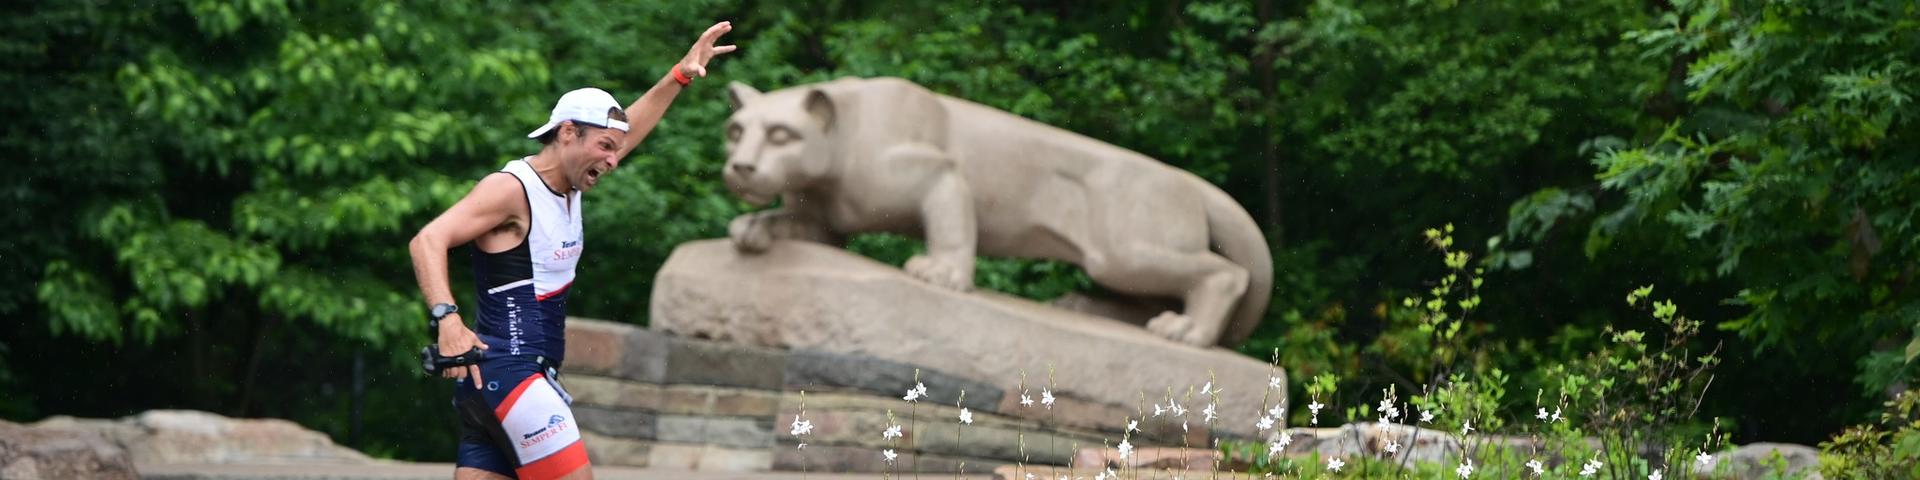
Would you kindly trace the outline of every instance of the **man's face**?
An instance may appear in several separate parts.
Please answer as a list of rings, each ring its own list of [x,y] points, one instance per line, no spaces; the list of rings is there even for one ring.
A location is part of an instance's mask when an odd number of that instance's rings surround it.
[[[569,124],[568,130],[573,131],[572,135],[562,135],[572,139],[565,143],[562,151],[566,159],[567,177],[574,189],[584,192],[591,190],[603,176],[618,167],[620,161],[619,154],[620,147],[624,139],[625,132],[609,128],[584,129]]]

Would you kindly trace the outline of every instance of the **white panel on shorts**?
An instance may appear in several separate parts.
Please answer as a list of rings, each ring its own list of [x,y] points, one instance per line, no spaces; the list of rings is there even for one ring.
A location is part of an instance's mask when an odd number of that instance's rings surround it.
[[[506,432],[522,465],[527,465],[546,457],[572,444],[581,438],[575,419],[567,404],[548,381],[540,380],[531,381],[527,388],[517,399],[501,421]]]

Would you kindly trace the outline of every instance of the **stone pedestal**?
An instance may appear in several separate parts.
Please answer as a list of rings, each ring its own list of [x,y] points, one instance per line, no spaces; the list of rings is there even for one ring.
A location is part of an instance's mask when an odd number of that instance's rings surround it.
[[[76,478],[132,480],[140,477],[126,449],[98,432],[49,426],[25,426],[0,420],[0,478],[8,479],[53,478]]]
[[[1255,438],[1255,422],[1266,406],[1285,403],[1285,388],[1270,388],[1269,377],[1285,377],[1276,367],[1225,349],[1192,347],[1158,337],[1140,327],[986,291],[963,293],[938,288],[905,275],[901,270],[830,246],[804,242],[779,242],[761,254],[741,254],[725,239],[689,242],[678,247],[656,276],[650,311],[653,328],[677,336],[789,350],[814,352],[932,368],[951,376],[997,387],[998,405],[1015,405],[1021,393],[1021,372],[1026,372],[1025,393],[1037,400],[1050,377],[1055,394],[1081,404],[1072,415],[1093,414],[1091,421],[1117,425],[1149,414],[1171,394],[1186,410],[1187,432],[1206,423],[1201,413],[1212,398],[1199,392],[1209,383],[1221,389],[1211,430],[1217,436]],[[900,395],[911,382],[881,371],[855,370],[836,374],[888,380]],[[988,392],[969,391],[969,401]]]

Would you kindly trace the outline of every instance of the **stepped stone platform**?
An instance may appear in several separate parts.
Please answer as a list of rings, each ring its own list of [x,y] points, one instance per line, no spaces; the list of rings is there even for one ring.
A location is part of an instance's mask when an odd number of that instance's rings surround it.
[[[443,480],[451,478],[454,465],[439,463],[383,463],[320,468],[298,465],[245,465],[189,464],[139,465],[140,477],[147,480]],[[820,473],[782,472],[743,473],[596,466],[593,475],[600,480],[800,480],[816,478],[879,480],[883,475],[824,475]],[[968,480],[984,480],[994,477],[987,475],[969,475]]]
[[[562,381],[575,400],[574,407],[595,464],[709,471],[748,471],[883,472],[889,468],[879,452],[894,448],[898,471],[986,473],[999,466],[1018,463],[1066,465],[1076,449],[1118,444],[1124,436],[1137,445],[1210,445],[1210,438],[1231,436],[1211,429],[1199,413],[1201,400],[1181,400],[1191,405],[1184,430],[1170,416],[1142,421],[1129,438],[1124,434],[1128,419],[1140,420],[1152,411],[1090,400],[1064,389],[1051,410],[1038,403],[1040,387],[1030,388],[1035,405],[1020,406],[1018,390],[991,380],[966,378],[937,368],[856,355],[807,349],[786,350],[674,336],[629,325],[581,318],[568,319],[568,354]],[[916,371],[929,392],[921,402],[907,402],[901,398],[914,383]],[[811,433],[796,437],[789,430],[796,416],[814,425]],[[905,437],[889,441],[880,434],[891,424],[903,425]],[[969,410],[974,423],[962,426],[958,420],[961,407]]]

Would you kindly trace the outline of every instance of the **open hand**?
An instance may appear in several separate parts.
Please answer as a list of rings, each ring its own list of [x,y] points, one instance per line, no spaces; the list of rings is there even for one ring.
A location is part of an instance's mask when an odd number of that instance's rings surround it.
[[[732,52],[736,50],[738,46],[732,45],[715,46],[715,42],[723,35],[732,29],[730,21],[723,21],[712,26],[705,31],[676,68],[681,69],[682,74],[692,77],[706,77],[706,65],[715,56]]]

